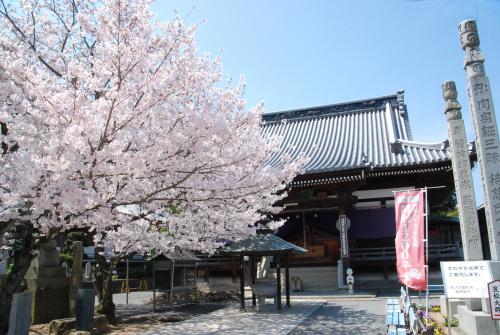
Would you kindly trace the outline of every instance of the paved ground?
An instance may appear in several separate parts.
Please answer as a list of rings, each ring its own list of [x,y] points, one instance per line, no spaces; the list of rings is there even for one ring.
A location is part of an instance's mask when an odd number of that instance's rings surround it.
[[[379,299],[359,299],[355,300],[331,300],[326,302],[316,311],[309,317],[287,334],[293,335],[306,334],[333,334],[337,335],[368,334],[386,334],[385,317],[385,302]]]
[[[166,325],[160,329],[143,335],[184,334],[196,335],[207,334],[234,334],[238,335],[249,334],[291,335],[306,334],[385,334],[385,299],[369,298],[346,299],[341,297],[331,300],[318,299],[308,300],[301,297],[301,299],[292,299],[292,309],[284,308],[282,312],[261,312],[249,311],[245,313],[240,312],[237,304],[208,314],[199,316],[179,323]]]
[[[361,335],[366,334],[385,334],[385,303],[388,296],[397,297],[396,294],[378,298],[368,292],[360,293],[356,296],[347,297],[339,292],[320,292],[312,294],[303,294],[292,296],[292,308],[283,308],[282,312],[274,311],[271,304],[266,305],[266,312],[255,312],[250,306],[251,302],[247,300],[248,311],[244,313],[239,312],[239,304],[235,303],[225,308],[202,314],[181,322],[159,325],[150,331],[140,332],[144,335],[150,335],[187,334],[191,335],[214,334],[233,334],[237,335],[250,334],[290,335],[309,334]],[[119,309],[151,308],[151,306],[139,306],[152,298],[152,292],[133,292],[129,298],[129,306],[119,305]],[[115,301],[120,304],[124,302],[124,294],[114,295]],[[412,297],[412,301],[418,304],[424,304],[426,300]],[[430,300],[430,305],[439,303],[435,297]]]
[[[313,313],[321,307],[322,303],[318,301],[301,301],[294,304],[293,308],[283,308],[282,312],[273,311],[263,312],[257,312],[250,310],[246,312],[240,312],[237,304],[233,304],[226,308],[207,314],[192,318],[182,322],[166,325],[159,330],[146,333],[143,335],[165,335],[169,334],[184,335],[232,334],[236,335],[253,334],[265,334],[274,335],[287,334]]]

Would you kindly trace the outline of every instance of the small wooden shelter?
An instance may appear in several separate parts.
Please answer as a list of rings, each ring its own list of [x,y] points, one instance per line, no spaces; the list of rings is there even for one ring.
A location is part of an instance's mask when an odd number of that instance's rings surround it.
[[[285,264],[285,280],[286,306],[290,308],[290,286],[289,269],[288,254],[305,254],[307,250],[286,241],[270,233],[255,235],[225,247],[222,251],[229,254],[235,255],[239,255],[240,261],[240,302],[241,310],[245,310],[245,299],[244,288],[245,284],[244,275],[244,264],[245,256],[248,256],[250,261],[251,285],[255,284],[256,280],[256,258],[263,256],[274,256],[276,263],[276,277],[277,299],[277,308],[282,309],[281,298],[281,272],[282,260]],[[252,305],[256,307],[256,296],[252,293]]]
[[[153,265],[153,311],[156,311],[156,291],[157,289],[169,292],[169,300],[173,308],[174,299],[173,298],[174,293],[184,292],[186,295],[185,299],[187,303],[187,296],[192,290],[196,295],[196,270],[198,258],[193,253],[189,251],[179,249],[175,249],[175,251],[156,258],[152,261]]]

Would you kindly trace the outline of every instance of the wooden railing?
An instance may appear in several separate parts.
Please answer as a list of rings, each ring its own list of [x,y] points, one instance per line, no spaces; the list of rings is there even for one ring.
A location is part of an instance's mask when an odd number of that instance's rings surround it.
[[[385,247],[381,248],[359,248],[351,249],[350,256],[350,260],[356,262],[385,261],[396,260],[396,252],[395,247]],[[458,244],[437,244],[433,245],[429,245],[429,260],[440,259],[456,259],[460,257]]]

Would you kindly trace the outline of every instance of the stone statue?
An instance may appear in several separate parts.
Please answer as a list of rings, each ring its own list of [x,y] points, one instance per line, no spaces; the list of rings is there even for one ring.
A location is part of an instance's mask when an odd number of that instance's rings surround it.
[[[468,47],[474,48],[479,46],[480,42],[476,24],[475,20],[467,20],[460,23],[459,28],[461,45],[464,51]]]
[[[456,86],[454,81],[447,81],[442,84],[442,91],[443,97],[446,103],[445,109],[445,113],[447,117],[447,120],[457,120],[462,118],[461,111],[462,106],[460,104],[457,100],[457,93]]]
[[[348,286],[348,294],[352,295],[353,293],[354,277],[352,276],[353,272],[354,271],[350,268],[349,267],[346,271],[347,275],[346,280],[346,282]]]

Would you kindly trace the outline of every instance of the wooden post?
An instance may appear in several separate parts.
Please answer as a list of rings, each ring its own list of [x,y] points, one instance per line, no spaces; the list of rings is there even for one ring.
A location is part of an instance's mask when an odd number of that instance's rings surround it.
[[[157,270],[153,269],[153,312],[157,311],[156,310],[156,296],[155,292],[156,288],[156,278],[155,273],[156,275],[156,271]]]
[[[245,311],[245,303],[244,284],[244,255],[242,254],[240,254],[240,311]]]
[[[83,247],[82,241],[75,241],[73,245],[73,259],[71,279],[71,284],[69,288],[70,293],[69,306],[70,312],[70,316],[76,316],[76,305],[77,291],[81,288],[82,276]]]
[[[306,249],[306,225],[305,212],[302,212],[302,220],[303,244],[303,248]]]
[[[207,284],[209,284],[209,266],[207,265],[206,264],[204,274],[204,278]]]
[[[231,268],[232,282],[235,283],[237,282],[236,275],[236,267],[234,263],[234,257],[231,256]]]
[[[287,307],[291,307],[290,300],[290,291],[289,272],[289,261],[288,254],[285,254],[285,282],[286,300],[286,305]]]
[[[126,305],[128,305],[129,301],[129,260],[127,257],[126,264]]]
[[[281,265],[280,263],[281,259],[281,255],[276,255],[277,259],[276,265],[277,277],[277,306],[278,310],[281,310],[282,308],[281,297]]]
[[[255,284],[256,276],[255,261],[255,257],[253,254],[250,259],[251,261],[251,269],[250,267],[251,275],[251,284],[253,285]],[[252,306],[255,307],[256,305],[256,296],[253,292],[253,289],[252,292]]]
[[[175,264],[173,260],[171,260],[172,264],[171,271],[171,281],[170,286],[171,284],[170,291],[170,301],[172,310],[174,310],[173,294],[174,282],[174,276]]]

